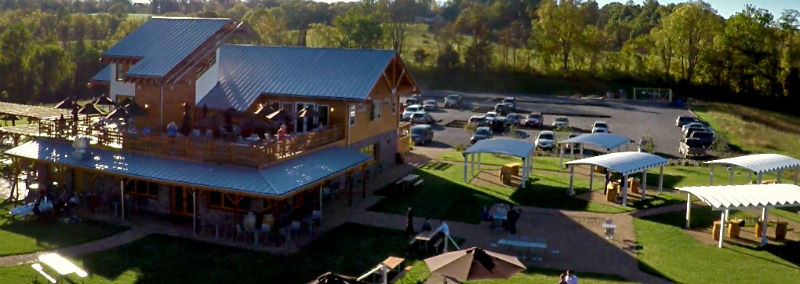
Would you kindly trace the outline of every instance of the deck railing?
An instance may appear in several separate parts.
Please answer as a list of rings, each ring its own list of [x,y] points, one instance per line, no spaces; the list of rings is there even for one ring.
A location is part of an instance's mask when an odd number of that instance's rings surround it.
[[[324,147],[344,139],[345,133],[345,128],[338,125],[319,130],[287,136],[279,140],[274,138],[270,139],[253,141],[244,139],[233,141],[220,138],[193,136],[178,136],[172,137],[159,133],[153,133],[147,134],[95,128],[82,121],[75,124],[71,121],[52,121],[42,120],[40,124],[40,136],[59,139],[72,140],[76,137],[91,137],[95,145],[116,148],[120,148],[124,151],[140,154],[173,159],[181,159],[193,161],[236,165],[248,167],[264,167],[275,162],[295,155]]]

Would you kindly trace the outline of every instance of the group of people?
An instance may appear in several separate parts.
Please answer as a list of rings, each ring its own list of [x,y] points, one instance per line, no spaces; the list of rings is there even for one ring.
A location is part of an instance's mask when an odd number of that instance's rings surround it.
[[[55,198],[53,191],[45,189],[40,189],[34,203],[33,213],[38,216],[47,211],[52,210],[55,212],[59,212],[63,210],[65,213],[69,213],[77,204],[77,198],[70,190],[65,190],[59,197]]]
[[[420,232],[429,232],[434,231],[435,235],[430,239],[433,240],[439,238],[445,239],[450,235],[449,226],[444,219],[439,219],[439,226],[434,230],[429,217],[426,217],[423,222],[420,228]],[[413,220],[414,216],[413,209],[409,206],[407,213],[407,224],[405,230],[406,233],[412,236],[416,234],[414,227]]]
[[[578,278],[574,273],[572,270],[567,270],[566,273],[561,273],[560,278],[559,284],[577,284],[579,283]]]
[[[496,215],[506,216],[506,219],[501,221],[501,226],[504,231],[508,231],[512,235],[516,235],[517,231],[517,222],[518,222],[522,212],[521,209],[515,209],[513,204],[509,206],[509,210],[506,210],[504,205],[501,204],[496,210]],[[494,217],[490,214],[487,206],[484,206],[481,215],[481,219],[484,221],[492,222]]]

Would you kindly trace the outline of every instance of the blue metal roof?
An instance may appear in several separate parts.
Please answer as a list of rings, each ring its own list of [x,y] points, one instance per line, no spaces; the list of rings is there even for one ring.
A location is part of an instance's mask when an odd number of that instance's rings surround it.
[[[385,69],[395,56],[395,51],[391,50],[340,49],[324,48],[286,47],[239,45],[223,45],[219,50],[218,62],[220,72],[219,89],[213,90],[200,101],[198,105],[206,104],[209,108],[222,109],[233,107],[240,111],[244,111],[262,94],[353,100],[365,100]]]
[[[100,82],[109,83],[111,79],[111,65],[109,64],[102,69],[89,80],[92,82]]]
[[[5,152],[6,154],[14,156],[70,166],[125,175],[134,178],[179,183],[236,192],[277,197],[281,197],[371,159],[368,155],[341,147],[330,147],[261,169],[185,161],[155,157],[105,149],[90,148],[91,158],[81,160],[73,158],[71,154],[74,150],[71,144],[57,141],[43,139],[29,142]]]
[[[182,60],[188,56],[227,24],[232,23],[231,19],[185,18],[167,18],[153,17],[137,29],[128,35],[102,54],[103,57],[141,59],[127,71],[127,76],[157,77],[163,77],[170,71]]]

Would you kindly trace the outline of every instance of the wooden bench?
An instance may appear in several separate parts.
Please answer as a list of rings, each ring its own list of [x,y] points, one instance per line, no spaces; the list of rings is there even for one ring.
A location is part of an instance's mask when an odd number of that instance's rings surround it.
[[[393,277],[389,282],[390,283],[395,283],[402,279],[413,267],[414,266],[406,266],[402,271],[398,272],[398,274]]]
[[[34,263],[30,266],[39,274],[42,275],[47,280],[51,283],[57,283],[56,279],[51,276],[44,271],[42,265],[38,263]],[[38,274],[36,278],[36,279],[38,283]]]
[[[415,190],[424,183],[424,179],[420,179],[412,185]]]

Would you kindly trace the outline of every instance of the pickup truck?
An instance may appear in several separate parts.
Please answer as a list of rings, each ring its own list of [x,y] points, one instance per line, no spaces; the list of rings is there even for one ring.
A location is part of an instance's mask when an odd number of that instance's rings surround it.
[[[706,149],[700,140],[696,138],[685,138],[680,140],[679,153],[685,158],[706,156]]]

